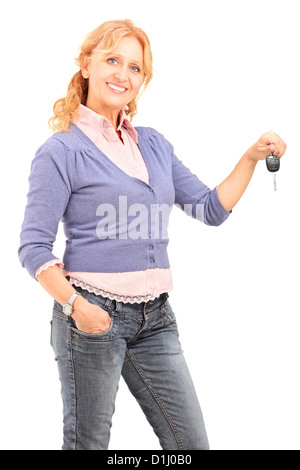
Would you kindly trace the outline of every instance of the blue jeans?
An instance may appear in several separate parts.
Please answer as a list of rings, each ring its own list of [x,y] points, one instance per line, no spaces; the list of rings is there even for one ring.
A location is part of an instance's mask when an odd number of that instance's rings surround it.
[[[111,324],[108,330],[100,334],[89,334],[79,331],[74,320],[64,315],[60,304],[54,301],[51,335],[51,340],[59,370],[63,403],[64,423],[64,437],[63,450],[107,450],[119,381],[122,375],[129,388],[141,407],[158,438],[163,450],[185,449],[210,450],[199,402],[185,361],[179,340],[176,319],[166,292],[152,301],[132,304],[114,301],[75,287],[87,300],[105,309],[111,317]]]

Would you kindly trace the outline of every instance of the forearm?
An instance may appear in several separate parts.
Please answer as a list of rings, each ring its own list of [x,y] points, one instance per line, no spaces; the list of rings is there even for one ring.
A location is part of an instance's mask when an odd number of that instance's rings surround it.
[[[108,329],[110,324],[110,317],[107,312],[97,305],[91,303],[80,294],[74,301],[74,309],[72,316],[76,322],[78,328],[82,331],[93,334],[102,333]],[[58,265],[50,267],[37,276],[37,280],[41,285],[56,301],[62,305],[66,304],[70,298],[76,291],[62,273]]]
[[[92,304],[81,295],[76,297],[74,304],[74,309],[72,316],[76,322],[78,328],[82,331],[93,334],[102,333],[108,329],[111,321],[107,312],[97,305]],[[38,281],[42,286],[59,304],[64,305],[67,303],[70,298],[76,291],[72,285],[68,281],[61,271],[58,265],[55,265],[41,272],[37,277]]]
[[[222,205],[227,211],[231,211],[233,208],[241,198],[245,191],[252,177],[258,161],[249,158],[248,150],[239,161],[229,176],[219,185],[218,190],[218,196]]]
[[[54,265],[41,272],[37,277],[38,281],[41,285],[59,304],[64,305],[66,304],[72,295],[76,292],[75,288],[71,285],[61,271],[58,265]],[[74,305],[77,300],[76,298]]]
[[[269,155],[274,152],[281,158],[285,152],[287,146],[283,140],[276,134],[272,130],[263,134],[258,141],[247,150],[236,166],[233,171],[218,187],[218,196],[222,205],[227,211],[231,211],[243,195],[252,177],[258,161],[264,159]]]

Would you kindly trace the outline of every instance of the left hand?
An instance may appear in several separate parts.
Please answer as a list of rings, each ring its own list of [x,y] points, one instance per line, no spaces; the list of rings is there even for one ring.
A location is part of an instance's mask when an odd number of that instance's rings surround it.
[[[256,161],[262,160],[272,153],[276,153],[276,155],[280,158],[283,156],[286,150],[287,146],[286,144],[279,135],[272,131],[270,131],[263,134],[257,142],[247,150],[246,155],[250,160]]]

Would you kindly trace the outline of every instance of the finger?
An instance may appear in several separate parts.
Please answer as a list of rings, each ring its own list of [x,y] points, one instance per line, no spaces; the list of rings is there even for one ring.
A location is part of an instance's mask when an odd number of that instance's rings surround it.
[[[278,144],[282,141],[281,137],[274,132],[272,131],[267,131],[269,132],[265,132],[261,137],[262,142],[263,142],[268,145],[269,144]]]
[[[284,154],[286,150],[286,146],[287,147],[284,141],[282,141],[282,138],[279,143],[277,145],[277,152],[276,154],[281,158]]]
[[[283,156],[286,150],[287,146],[286,144],[280,136],[272,131],[270,131],[263,134],[262,138],[262,142],[264,142],[268,145],[268,149],[270,152],[275,154],[281,157]]]
[[[270,144],[268,148],[269,148],[270,153],[277,154],[277,150],[276,146],[272,143],[273,144]]]

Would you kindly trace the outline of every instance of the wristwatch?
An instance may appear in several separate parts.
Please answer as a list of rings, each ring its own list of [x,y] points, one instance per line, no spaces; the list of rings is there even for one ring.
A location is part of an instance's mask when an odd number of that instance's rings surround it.
[[[81,294],[77,292],[73,294],[68,301],[63,307],[63,313],[67,316],[71,316],[73,312],[74,309],[73,304],[77,296],[81,295]]]

